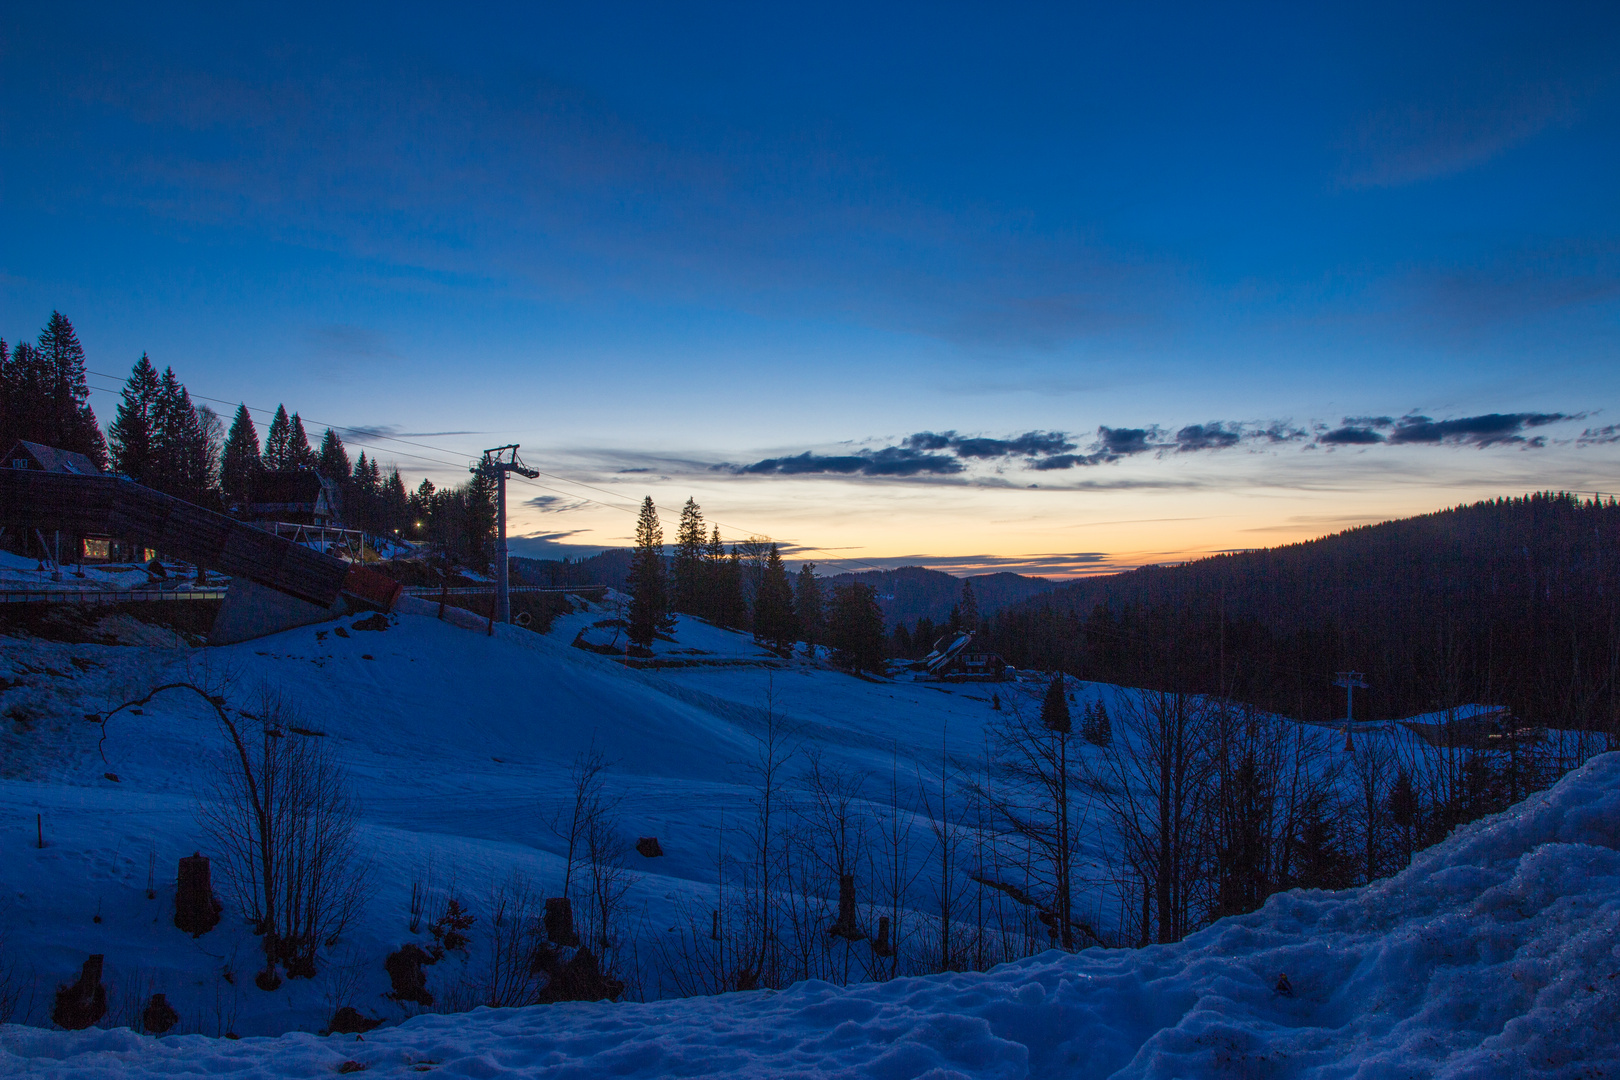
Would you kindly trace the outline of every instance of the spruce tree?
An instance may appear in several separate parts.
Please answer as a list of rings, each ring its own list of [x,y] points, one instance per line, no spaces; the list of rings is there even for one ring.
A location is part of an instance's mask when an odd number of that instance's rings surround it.
[[[668,603],[663,562],[663,533],[652,498],[648,495],[643,502],[636,527],[635,544],[629,576],[631,594],[628,635],[632,643],[649,649],[657,633],[667,629]]]
[[[134,366],[124,388],[110,431],[111,464],[115,471],[139,483],[150,485],[152,479],[154,431],[159,392],[159,375],[144,352]]]
[[[11,363],[11,352],[5,340],[0,337],[0,452],[10,448],[16,438],[16,412],[18,403],[13,385],[13,373]]]
[[[1072,731],[1071,715],[1065,697],[1065,679],[1060,671],[1050,683],[1041,707],[1041,720],[1044,728],[1062,735],[1067,735]]]
[[[292,432],[291,421],[284,405],[279,405],[266,435],[263,457],[265,468],[272,471],[284,470],[292,467]]]
[[[34,403],[38,411],[34,439],[57,448],[83,453],[104,470],[109,464],[106,443],[88,401],[84,351],[69,320],[58,311],[54,311],[41,333],[33,356],[45,384],[43,399]]]
[[[977,632],[980,628],[980,615],[974,591],[970,580],[964,580],[962,584],[962,591],[958,609],[959,628]]]
[[[857,581],[838,585],[833,590],[828,619],[828,644],[835,650],[834,661],[851,670],[880,672],[884,669],[885,635],[882,611],[877,601],[875,590],[869,585]]]
[[[771,543],[765,555],[763,572],[755,601],[754,626],[755,639],[766,643],[779,653],[785,653],[791,649],[797,635],[792,605],[793,591],[776,543]]]
[[[241,504],[252,501],[255,482],[263,467],[256,427],[245,404],[240,404],[226,438],[221,455],[219,472],[222,491],[227,504]]]
[[[822,634],[823,608],[820,580],[814,575],[815,563],[805,562],[797,576],[794,600],[794,610],[800,633],[808,653],[813,654],[816,646],[820,643]]]
[[[706,607],[705,529],[701,509],[690,496],[683,508],[677,531],[674,559],[674,609],[681,613],[712,617]]]
[[[291,415],[288,439],[288,467],[296,469],[316,469],[319,463],[316,453],[310,446],[308,438],[299,415],[295,412]]]
[[[325,477],[341,485],[350,480],[351,464],[342,441],[333,428],[327,428],[323,437],[317,459],[316,469]]]
[[[208,485],[209,473],[207,436],[187,391],[174,374],[172,368],[166,368],[160,380],[153,415],[152,463],[153,486],[164,492],[192,502],[199,501]]]

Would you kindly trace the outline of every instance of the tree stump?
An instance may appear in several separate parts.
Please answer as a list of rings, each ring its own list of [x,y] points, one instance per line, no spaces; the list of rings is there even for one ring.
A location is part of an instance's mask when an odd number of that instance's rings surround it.
[[[209,859],[196,852],[193,856],[180,859],[176,894],[174,923],[176,927],[198,938],[218,925],[223,905],[213,895]]]
[[[162,1035],[172,1028],[179,1020],[178,1012],[167,1002],[165,993],[154,993],[144,1010],[141,1017],[144,1030],[149,1034]]]
[[[557,946],[578,946],[580,940],[574,928],[570,899],[566,897],[546,899],[544,921],[547,938]]]
[[[862,940],[866,936],[859,926],[853,875],[844,874],[840,876],[839,899],[839,912],[837,920],[829,929],[829,934],[840,937],[851,942]]]
[[[104,954],[92,954],[84,961],[79,979],[72,985],[59,985],[52,1014],[53,1022],[67,1030],[81,1030],[89,1027],[105,1016],[107,1009],[107,995],[102,980]]]

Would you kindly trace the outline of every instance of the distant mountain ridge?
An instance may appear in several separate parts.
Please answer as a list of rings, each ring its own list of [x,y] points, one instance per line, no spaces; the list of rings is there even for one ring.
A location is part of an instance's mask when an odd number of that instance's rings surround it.
[[[909,566],[887,571],[867,571],[821,577],[824,591],[856,580],[875,589],[889,629],[902,622],[909,625],[925,617],[939,624],[960,601],[963,581],[971,581],[981,615],[989,615],[1052,590],[1056,584],[1048,579],[1005,572],[963,577],[919,566]],[[579,560],[543,560],[521,557],[511,558],[513,584],[564,586],[605,585],[625,589],[632,551],[621,547]]]
[[[945,620],[961,599],[963,582],[971,582],[980,614],[989,615],[1052,590],[1056,584],[1048,579],[1003,572],[963,577],[919,566],[907,566],[888,571],[877,570],[833,575],[823,579],[824,590],[851,582],[859,582],[875,588],[889,630],[901,622],[911,626],[920,618],[927,618],[937,624]]]

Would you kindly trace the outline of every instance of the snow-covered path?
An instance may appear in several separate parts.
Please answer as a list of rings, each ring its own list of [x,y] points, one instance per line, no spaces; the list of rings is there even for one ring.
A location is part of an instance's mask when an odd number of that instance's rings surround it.
[[[1464,828],[1392,879],[1343,893],[1284,893],[1253,914],[1223,921],[1175,946],[1040,956],[983,973],[919,978],[842,989],[809,982],[784,991],[629,1005],[581,1004],[422,1017],[367,1035],[219,1040],[193,1035],[154,1039],[122,1030],[69,1033],[0,1027],[0,1074],[42,1076],[310,1076],[336,1073],[349,1060],[380,1076],[429,1071],[451,1076],[618,1077],[712,1076],[983,1077],[1601,1077],[1620,1071],[1620,756],[1607,754],[1504,814]],[[1294,993],[1276,992],[1285,973]]]

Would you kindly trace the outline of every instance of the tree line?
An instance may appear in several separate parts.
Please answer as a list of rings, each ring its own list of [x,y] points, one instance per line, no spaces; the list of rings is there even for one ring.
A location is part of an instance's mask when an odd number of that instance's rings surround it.
[[[195,402],[171,366],[160,372],[145,353],[134,363],[105,436],[90,405],[85,353],[69,318],[54,311],[35,343],[0,344],[0,444],[9,447],[17,438],[84,454],[99,466],[164,493],[223,512],[244,514],[274,473],[313,471],[333,484],[339,505],[333,507],[345,525],[379,537],[402,537],[433,542],[460,564],[487,571],[494,550],[494,478],[476,471],[466,483],[442,490],[425,478],[409,491],[396,466],[387,469],[363,451],[353,463],[338,431],[327,427],[315,449],[299,415],[279,405],[262,442],[249,409],[241,403],[228,428],[209,405]]]
[[[840,583],[825,596],[813,562],[803,562],[797,574],[789,575],[778,543],[756,535],[728,546],[722,540],[718,525],[707,527],[700,506],[690,497],[682,509],[672,555],[666,556],[663,529],[651,496],[646,496],[639,511],[628,582],[627,634],[635,647],[649,650],[657,636],[669,634],[675,613],[696,616],[722,627],[751,631],[755,640],[786,657],[801,642],[807,654],[826,647],[837,664],[852,670],[882,672],[887,652],[883,616],[872,586],[859,582]]]
[[[1620,539],[1620,503],[1548,492],[1489,501],[1349,531],[1315,541],[1084,580],[996,613],[986,624],[988,643],[1017,666],[1067,670],[1100,681],[1227,697],[1309,721],[1343,716],[1345,701],[1332,679],[1337,671],[1362,671],[1371,687],[1356,694],[1357,719],[1400,718],[1475,702],[1508,707],[1523,723],[1570,729],[1615,731],[1620,723],[1620,561],[1612,556]]]

